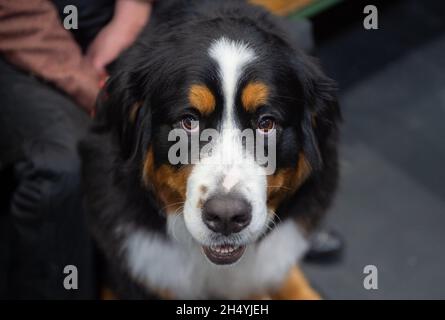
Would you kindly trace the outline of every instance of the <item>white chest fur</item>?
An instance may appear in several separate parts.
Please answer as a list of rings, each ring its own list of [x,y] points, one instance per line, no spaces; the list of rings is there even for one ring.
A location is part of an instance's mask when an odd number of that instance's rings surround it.
[[[292,221],[287,221],[280,224],[263,239],[258,244],[248,247],[244,255],[236,264],[228,266],[217,266],[208,261],[203,254],[200,247],[192,238],[186,229],[182,215],[168,221],[171,239],[166,239],[156,234],[134,228],[127,228],[126,233],[126,239],[123,249],[131,276],[147,288],[166,289],[177,298],[192,299],[219,298],[234,299],[240,299],[263,293],[279,285],[288,271],[306,251],[307,243],[297,225]]]

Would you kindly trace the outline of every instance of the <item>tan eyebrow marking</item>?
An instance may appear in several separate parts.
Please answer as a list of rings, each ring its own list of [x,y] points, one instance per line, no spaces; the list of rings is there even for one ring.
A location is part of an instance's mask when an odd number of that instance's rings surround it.
[[[262,82],[251,82],[244,88],[242,94],[241,98],[243,106],[246,111],[251,112],[255,111],[258,107],[266,103],[269,95],[270,90],[268,86]]]
[[[207,86],[200,84],[195,84],[190,87],[189,94],[188,98],[191,105],[200,111],[202,114],[207,115],[215,110],[216,102],[215,98],[213,94]]]

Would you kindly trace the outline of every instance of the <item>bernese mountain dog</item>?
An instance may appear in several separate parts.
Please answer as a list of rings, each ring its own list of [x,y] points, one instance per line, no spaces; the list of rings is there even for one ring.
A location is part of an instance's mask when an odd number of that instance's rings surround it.
[[[81,144],[84,187],[90,229],[106,261],[108,284],[116,297],[124,299],[165,298],[182,299],[240,299],[259,298],[286,299],[315,299],[320,297],[308,284],[297,265],[308,246],[308,237],[330,204],[337,182],[337,141],[340,112],[337,104],[335,83],[323,73],[315,61],[302,53],[288,36],[283,21],[260,8],[243,1],[189,0],[163,0],[158,3],[152,20],[135,45],[122,56],[98,100],[96,119],[87,137]],[[254,133],[254,147],[249,149],[249,140],[241,137],[246,130]],[[184,151],[183,146],[192,148],[193,142],[199,151],[197,157]],[[258,151],[265,151],[267,162],[261,161]],[[220,135],[205,134],[209,129]]]

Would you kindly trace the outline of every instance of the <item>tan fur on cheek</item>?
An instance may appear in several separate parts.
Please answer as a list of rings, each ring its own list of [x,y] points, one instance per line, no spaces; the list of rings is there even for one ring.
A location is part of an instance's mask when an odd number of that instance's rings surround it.
[[[244,89],[242,93],[241,99],[244,109],[249,112],[254,112],[257,108],[266,103],[269,95],[269,87],[265,84],[261,82],[252,82],[247,85]]]
[[[145,186],[152,189],[163,207],[166,213],[176,213],[184,204],[186,197],[186,189],[188,178],[192,169],[191,164],[178,169],[167,164],[163,164],[156,168],[154,165],[154,157],[152,148],[150,147],[145,158],[143,166],[143,182]]]
[[[268,198],[267,203],[268,209],[275,210],[281,202],[287,197],[295,192],[303,183],[309,176],[311,172],[311,168],[304,154],[300,153],[298,163],[296,168],[287,168],[278,170],[275,174],[268,176],[267,183],[267,192]]]

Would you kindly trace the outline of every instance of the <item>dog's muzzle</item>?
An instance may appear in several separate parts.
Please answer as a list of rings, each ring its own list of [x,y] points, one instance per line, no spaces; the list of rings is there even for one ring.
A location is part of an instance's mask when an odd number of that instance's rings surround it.
[[[249,202],[240,195],[232,194],[225,194],[223,195],[216,195],[211,197],[204,203],[202,213],[202,218],[205,225],[211,230],[216,233],[227,237],[240,232],[248,226],[252,218],[252,208]],[[232,264],[239,260],[245,251],[245,246],[223,243],[225,244],[207,246],[203,247],[203,251],[209,260],[216,264]]]

